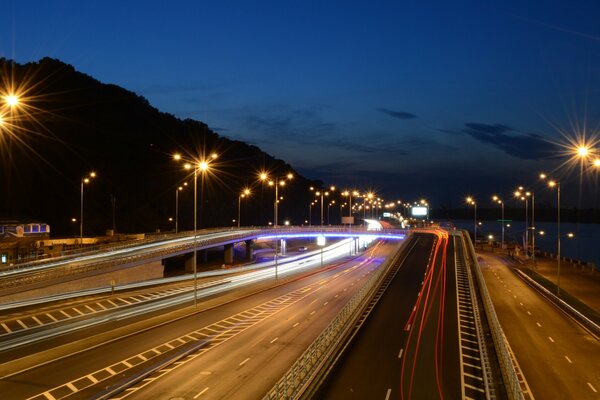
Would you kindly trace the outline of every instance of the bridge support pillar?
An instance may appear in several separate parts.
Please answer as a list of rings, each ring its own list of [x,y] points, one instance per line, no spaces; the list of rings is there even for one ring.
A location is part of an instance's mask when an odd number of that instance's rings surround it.
[[[245,257],[246,261],[252,261],[253,259],[254,240],[246,240],[245,242],[245,246],[246,250]]]
[[[226,244],[224,247],[224,263],[227,264],[232,264],[233,262],[233,254],[234,244]]]
[[[193,253],[188,253],[184,255],[184,259],[185,271],[187,273],[193,273],[194,269],[193,262]]]
[[[282,239],[281,238],[279,248],[279,252],[281,256],[285,256],[286,254],[287,244],[286,240]]]

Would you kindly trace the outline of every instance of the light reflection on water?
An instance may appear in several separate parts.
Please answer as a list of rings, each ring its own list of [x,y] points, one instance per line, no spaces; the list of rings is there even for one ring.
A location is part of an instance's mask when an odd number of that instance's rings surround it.
[[[600,270],[600,224],[591,224],[561,223],[561,255],[567,257],[595,263],[596,269]],[[541,251],[545,251],[556,254],[557,242],[557,224],[554,222],[539,222],[535,224],[537,235],[536,233],[535,244]],[[525,225],[524,221],[511,221],[509,227],[505,227],[505,241],[518,241],[523,247],[523,238],[525,230]],[[494,221],[481,221],[482,225],[478,226],[478,238],[491,234],[495,236],[495,240],[500,240],[501,226],[500,222]],[[452,221],[457,228],[466,229],[471,233],[473,229],[473,220],[457,220]],[[570,232],[575,233],[575,238],[568,238],[566,234]],[[538,233],[541,231],[545,231],[543,236]]]

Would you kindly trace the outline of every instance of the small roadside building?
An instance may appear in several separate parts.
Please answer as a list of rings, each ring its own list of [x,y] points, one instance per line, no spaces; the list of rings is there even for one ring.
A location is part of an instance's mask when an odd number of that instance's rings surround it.
[[[50,235],[50,226],[46,223],[36,220],[20,217],[16,219],[0,217],[0,266],[4,266],[14,264],[22,260],[39,258],[44,252],[44,248],[39,246],[39,241],[49,239]]]

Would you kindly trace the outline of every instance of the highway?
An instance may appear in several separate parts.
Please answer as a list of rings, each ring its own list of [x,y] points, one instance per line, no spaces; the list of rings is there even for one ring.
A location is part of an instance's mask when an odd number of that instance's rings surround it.
[[[511,270],[510,262],[501,256],[487,253],[480,253],[480,265],[497,314],[506,336],[529,385],[533,396],[540,399],[600,399],[600,341],[593,336],[528,285]]]
[[[132,324],[138,321],[144,322],[154,315],[161,315],[170,310],[184,310],[191,304],[193,296],[193,286],[189,275],[184,282],[179,279],[175,282],[169,278],[155,281],[146,286],[133,285],[136,289],[113,295],[104,296],[98,295],[47,303],[15,310],[10,314],[0,317],[0,349],[6,361],[25,357],[28,351],[37,353],[36,362],[42,362],[45,358],[40,351],[68,344],[73,348],[75,339],[86,338],[89,346],[90,339],[100,331],[104,333],[103,340],[112,333],[115,338],[121,333],[109,327],[118,321],[119,325],[124,325],[123,321]],[[229,270],[226,276],[200,275],[198,298],[202,300],[201,308],[234,295],[240,296],[248,292],[259,290],[261,286],[268,286],[274,284],[275,270],[272,261]],[[348,255],[347,239],[332,244],[321,251],[306,252],[299,256],[291,255],[281,259],[278,268],[280,278],[289,279],[295,275],[318,269],[323,259],[326,263]],[[16,366],[13,360],[9,365],[0,363],[0,374],[5,374],[15,370]]]
[[[303,350],[335,315],[357,289],[372,269],[376,268],[394,245],[386,245],[377,250],[377,254],[372,257],[364,255],[356,259],[267,290],[211,308],[203,312],[71,355],[66,354],[64,358],[3,379],[0,383],[0,393],[10,393],[10,398],[88,398],[107,388],[117,386],[123,380],[172,357],[193,346],[198,346],[198,350],[174,365],[174,369],[157,379],[150,376],[148,387],[130,393],[138,398],[177,397],[184,393],[191,398],[207,388],[213,398],[236,398],[224,393],[235,391],[242,398],[248,398],[248,393],[265,393]],[[189,370],[196,371],[198,379],[189,380]],[[235,390],[243,386],[244,391]]]
[[[459,324],[457,298],[458,293],[455,244],[461,246],[460,237],[437,232],[437,234],[416,234],[417,245],[412,249],[376,307],[359,331],[317,397],[324,399],[390,399],[485,398],[482,389],[481,364],[476,362],[473,347],[477,347],[476,337],[467,337],[470,327]],[[470,359],[461,360],[468,352]],[[461,314],[461,322],[466,318]]]

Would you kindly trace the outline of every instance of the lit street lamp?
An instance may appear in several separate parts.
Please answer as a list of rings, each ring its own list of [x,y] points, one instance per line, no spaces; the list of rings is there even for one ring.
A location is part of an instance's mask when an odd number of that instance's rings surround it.
[[[279,197],[278,190],[280,185],[282,187],[286,185],[286,181],[293,179],[293,174],[289,172],[286,176],[272,180],[268,181],[268,186],[274,186],[275,188],[274,214],[274,228],[277,228],[278,224],[278,211]],[[260,173],[260,179],[265,182],[268,178],[268,175],[265,173]]]
[[[468,196],[466,199],[467,204],[470,204],[474,206],[474,230],[473,241],[475,246],[476,246],[477,226],[477,205],[475,201],[472,197]]]
[[[557,191],[557,295],[560,295],[560,277],[561,255],[561,246],[560,223],[560,181],[550,180],[548,182],[548,187],[552,188],[556,187]],[[541,173],[540,177],[543,181],[547,178],[546,174]]]
[[[352,196],[356,197],[361,196],[359,192],[355,190],[352,191],[348,190],[344,190],[346,191],[342,192],[342,196],[348,196],[349,200],[348,204],[348,208],[349,214],[348,212],[348,217],[352,217],[353,208],[352,203]],[[350,230],[352,226],[352,223],[349,224]]]
[[[492,198],[493,201],[501,205],[501,217],[502,223],[501,221],[502,226],[501,233],[501,248],[504,249],[504,235],[505,231],[504,222],[505,224],[504,217],[504,201],[497,196],[495,194]]]
[[[320,190],[316,191],[315,194],[316,196],[320,196],[320,206],[321,212],[320,217],[321,215],[320,223],[322,227],[324,224],[324,196],[329,196],[330,192],[323,189]],[[336,190],[335,186],[330,186],[329,190],[332,192]],[[316,190],[315,189],[314,187],[310,187],[311,192],[312,191]]]
[[[82,178],[81,182],[80,195],[80,245],[84,244],[83,243],[83,219],[84,199],[84,184],[85,184],[89,183],[92,179],[96,177],[96,173],[95,172],[91,172],[88,176]]]
[[[241,224],[241,199],[247,197],[251,194],[251,192],[249,188],[245,188],[242,192],[238,197],[238,228],[240,228]]]
[[[179,192],[183,190],[186,185],[187,187],[187,181],[182,184],[183,185],[176,188],[175,195],[176,210],[175,217],[175,233],[178,233],[178,224],[179,204]]]
[[[196,160],[184,164],[184,168],[187,170],[193,169],[194,183],[194,226],[193,257],[194,290],[194,307],[197,308],[197,230],[198,226],[197,205],[197,180],[198,172],[201,172],[201,192],[203,189],[203,185],[205,173],[209,170],[210,163],[218,157],[216,153],[212,153],[209,158]],[[180,154],[175,154],[173,158],[177,161],[183,160]]]

